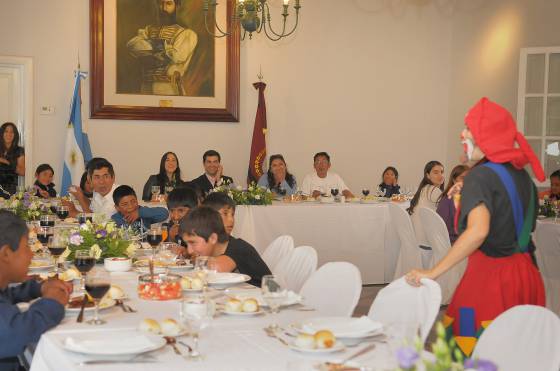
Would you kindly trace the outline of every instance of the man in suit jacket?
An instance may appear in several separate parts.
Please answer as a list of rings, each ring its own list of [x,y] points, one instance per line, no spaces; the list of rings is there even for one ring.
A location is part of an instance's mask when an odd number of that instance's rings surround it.
[[[233,184],[233,178],[223,175],[223,168],[221,164],[221,156],[216,150],[207,150],[203,156],[203,165],[206,172],[197,178],[192,180],[191,184],[197,187],[203,194],[207,194],[214,188],[226,184]]]

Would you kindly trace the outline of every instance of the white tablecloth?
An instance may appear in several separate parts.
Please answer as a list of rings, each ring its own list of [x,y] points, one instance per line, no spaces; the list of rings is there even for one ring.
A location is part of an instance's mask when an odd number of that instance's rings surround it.
[[[121,363],[98,365],[78,365],[85,360],[84,356],[63,349],[62,344],[67,337],[88,332],[107,332],[107,336],[118,336],[119,331],[134,329],[142,319],[150,317],[159,320],[167,318],[179,319],[179,301],[158,302],[138,300],[135,290],[136,275],[132,273],[114,273],[112,277],[113,282],[123,287],[132,300],[126,302],[139,311],[131,315],[116,307],[101,311],[101,317],[109,322],[105,325],[97,326],[76,323],[75,317],[68,317],[56,328],[43,335],[37,347],[31,367],[31,371],[65,371],[91,369],[115,370],[176,370],[180,369],[221,371],[312,370],[311,366],[319,361],[341,359],[361,349],[365,345],[360,345],[335,354],[319,356],[302,354],[289,349],[276,339],[267,337],[262,329],[272,321],[269,315],[239,318],[222,315],[214,319],[210,328],[202,331],[200,349],[206,358],[200,362],[188,361],[175,354],[169,345],[151,353],[157,359],[157,363]],[[396,367],[388,345],[379,342],[374,350],[356,359],[360,364],[372,366],[376,369],[390,369]],[[318,312],[298,311],[297,307],[282,310],[278,316],[278,322],[283,328],[296,321],[320,315]],[[192,338],[185,337],[181,340],[192,344]],[[185,350],[182,346],[178,345],[181,350]]]
[[[277,237],[284,234],[293,236],[296,246],[307,245],[314,247],[318,251],[319,265],[334,261],[347,261],[356,265],[361,271],[363,284],[380,284],[392,281],[400,246],[394,225],[390,221],[388,210],[386,203],[368,204],[345,203],[340,204],[298,203],[275,203],[270,206],[238,206],[236,210],[236,223],[233,235],[248,240],[260,253]],[[401,203],[402,207],[407,207],[408,203]]]

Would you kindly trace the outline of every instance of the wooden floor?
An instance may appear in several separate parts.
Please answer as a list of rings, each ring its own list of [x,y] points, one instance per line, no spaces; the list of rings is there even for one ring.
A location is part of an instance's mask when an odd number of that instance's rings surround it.
[[[353,316],[357,317],[368,314],[370,308],[373,301],[380,290],[384,288],[387,284],[383,284],[379,285],[371,285],[363,286],[361,296]],[[429,351],[431,347],[430,344],[434,342],[436,338],[435,331],[435,325],[427,339],[426,343],[426,347]],[[446,310],[447,306],[442,306],[436,319],[434,323],[436,323],[441,320]]]

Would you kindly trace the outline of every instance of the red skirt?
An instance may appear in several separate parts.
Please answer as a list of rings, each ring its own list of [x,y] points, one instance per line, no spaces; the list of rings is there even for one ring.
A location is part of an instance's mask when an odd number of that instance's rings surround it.
[[[462,279],[457,287],[443,320],[449,335],[454,337],[458,346],[466,356],[470,356],[478,338],[487,326],[500,314],[514,306],[528,304],[545,306],[545,294],[543,282],[540,273],[534,265],[528,253],[520,253],[507,257],[496,258],[487,256],[478,249],[468,259],[468,264]]]

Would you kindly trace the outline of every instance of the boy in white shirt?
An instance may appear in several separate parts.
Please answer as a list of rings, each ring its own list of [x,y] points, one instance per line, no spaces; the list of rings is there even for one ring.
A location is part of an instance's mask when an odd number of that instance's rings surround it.
[[[305,194],[317,198],[322,194],[327,195],[331,195],[331,189],[337,189],[341,194],[347,198],[353,198],[354,196],[345,184],[342,178],[337,173],[328,172],[331,166],[330,157],[327,152],[320,152],[314,155],[314,167],[316,172],[311,174],[306,175],[303,181],[301,190]]]

